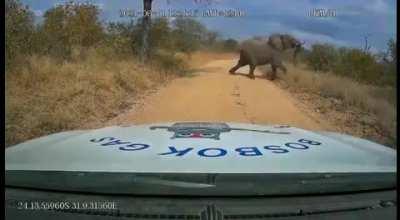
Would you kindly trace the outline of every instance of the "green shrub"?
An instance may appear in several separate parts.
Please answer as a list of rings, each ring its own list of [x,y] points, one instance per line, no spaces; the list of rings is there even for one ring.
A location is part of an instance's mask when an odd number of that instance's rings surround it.
[[[330,69],[335,73],[343,76],[347,76],[352,78],[357,81],[369,83],[377,83],[381,76],[383,68],[376,60],[374,56],[359,49],[340,49],[338,55],[339,55],[336,59],[335,65]]]
[[[33,40],[32,36],[34,32],[33,14],[28,7],[22,5],[19,1],[15,0],[6,0],[5,3],[5,55],[6,69],[11,69],[16,66],[16,63],[22,63],[23,56],[31,54],[33,51],[32,44],[33,46]]]
[[[154,52],[151,57],[152,63],[155,66],[161,71],[168,74],[169,73],[177,74],[182,76],[186,74],[187,67],[184,61],[170,52],[161,50],[157,50],[157,52]]]
[[[335,62],[337,57],[337,52],[334,46],[329,44],[313,44],[312,47],[311,51],[308,55],[307,64],[315,71],[323,71],[325,72],[331,70],[331,69]]]
[[[305,57],[307,65],[315,71],[330,72],[342,76],[351,78],[359,82],[378,85],[388,85],[395,86],[396,73],[395,66],[392,64],[379,62],[377,56],[367,51],[355,48],[348,48],[344,47],[338,48],[332,45],[326,44],[314,44],[311,49]]]
[[[112,22],[108,23],[107,27],[106,28],[106,36],[103,42],[107,47],[112,48],[115,52],[115,53],[123,56],[134,53],[135,51],[133,45],[132,39],[134,27],[135,23],[133,21],[129,23],[118,23]]]
[[[46,11],[44,15],[44,21],[42,26],[38,27],[38,31],[44,41],[39,43],[43,48],[41,52],[54,57],[64,59],[70,58],[73,47],[84,50],[99,43],[104,37],[103,27],[99,19],[99,10],[96,6],[88,4],[74,4],[72,1],[63,5],[59,5]]]
[[[196,50],[199,49],[207,33],[207,30],[204,25],[194,19],[179,17],[173,21],[173,25],[172,38],[174,42],[174,46],[178,51],[190,54]]]

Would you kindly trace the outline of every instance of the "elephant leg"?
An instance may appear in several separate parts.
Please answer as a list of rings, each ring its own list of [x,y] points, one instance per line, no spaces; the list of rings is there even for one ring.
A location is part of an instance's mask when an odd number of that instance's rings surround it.
[[[256,67],[256,65],[250,65],[249,74],[249,78],[254,79],[255,79],[254,71]]]
[[[243,66],[247,65],[246,64],[240,60],[239,60],[237,64],[229,70],[230,75],[231,74],[234,74],[236,70]]]
[[[297,64],[297,56],[299,53],[301,49],[301,46],[297,46],[294,51],[293,56],[293,63],[295,67]]]
[[[271,65],[272,71],[272,75],[271,73],[270,79],[271,81],[275,79],[276,78],[277,66],[273,65]]]

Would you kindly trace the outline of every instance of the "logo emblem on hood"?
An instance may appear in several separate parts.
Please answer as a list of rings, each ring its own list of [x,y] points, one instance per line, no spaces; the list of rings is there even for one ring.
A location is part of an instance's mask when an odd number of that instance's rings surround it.
[[[223,132],[229,132],[233,130],[244,131],[259,132],[263,133],[282,134],[289,134],[289,132],[277,132],[266,130],[259,130],[240,128],[233,128],[229,127],[226,123],[221,123],[199,122],[183,122],[179,123],[175,123],[171,126],[154,126],[150,127],[151,130],[158,129],[168,129],[166,130],[175,133],[170,139],[181,138],[207,138],[216,140],[220,140],[220,134]]]

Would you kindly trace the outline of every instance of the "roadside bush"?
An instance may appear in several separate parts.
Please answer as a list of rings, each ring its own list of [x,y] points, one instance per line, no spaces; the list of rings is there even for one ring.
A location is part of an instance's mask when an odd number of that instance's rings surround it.
[[[325,72],[331,70],[334,65],[334,64],[337,59],[337,52],[334,46],[329,44],[315,44],[313,45],[312,46],[311,51],[308,55],[307,64],[315,71],[321,71]]]
[[[165,18],[154,18],[156,19],[152,19],[151,23],[150,34],[149,44],[151,47],[153,51],[158,49],[171,51],[175,53],[176,49],[173,44],[174,43],[172,37],[172,30],[167,19]]]
[[[96,6],[88,4],[74,4],[72,1],[63,5],[59,5],[46,11],[44,15],[44,20],[42,26],[38,27],[38,31],[42,38],[43,42],[39,42],[43,49],[39,52],[43,54],[49,55],[56,58],[66,59],[70,58],[73,47],[84,50],[99,43],[104,37],[103,28],[99,19],[99,10]]]
[[[377,85],[388,85],[395,86],[396,74],[395,65],[388,62],[379,62],[377,55],[375,55],[357,48],[347,48],[345,47],[337,48],[332,45],[326,44],[314,44],[306,56],[306,62],[311,69],[315,71],[330,72],[342,76],[351,78],[359,82]],[[392,48],[394,47],[395,43],[392,43]]]
[[[154,66],[156,66],[159,71],[161,71],[167,74],[171,73],[175,73],[181,76],[185,75],[187,71],[187,66],[183,59],[173,53],[172,53],[168,51],[158,50],[152,54],[151,61]]]
[[[106,34],[105,38],[103,42],[106,47],[112,48],[115,53],[121,55],[121,56],[125,56],[133,54],[135,51],[134,49],[134,45],[132,41],[132,37],[135,24],[132,20],[131,22],[127,23],[121,23],[111,22],[107,24],[106,30]]]
[[[353,78],[357,81],[372,84],[379,84],[381,80],[381,77],[383,73],[383,67],[376,61],[374,56],[359,49],[351,49],[341,48],[335,61],[335,65],[330,69],[336,74]]]
[[[173,25],[172,38],[174,42],[174,46],[177,50],[177,51],[186,53],[190,55],[190,54],[201,47],[204,37],[207,33],[207,30],[204,25],[194,19],[179,17],[173,21]]]
[[[18,0],[6,0],[5,3],[5,59],[6,69],[9,70],[16,66],[17,63],[23,63],[24,56],[27,55],[32,54],[33,50],[33,38],[32,36],[34,32],[33,14],[27,6],[23,6]]]

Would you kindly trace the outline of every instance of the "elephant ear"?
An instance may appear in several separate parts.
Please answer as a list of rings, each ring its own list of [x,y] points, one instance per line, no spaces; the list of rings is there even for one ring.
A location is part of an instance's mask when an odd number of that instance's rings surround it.
[[[281,35],[281,39],[283,50],[294,48],[294,46],[296,41],[297,40],[292,37],[292,36],[285,34],[286,35]]]
[[[279,50],[283,50],[284,48],[284,46],[282,40],[281,35],[277,34],[273,34],[275,35],[271,35],[268,40],[268,44],[272,47]]]

